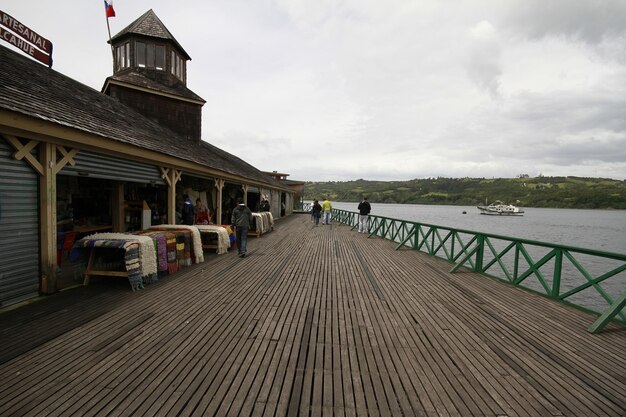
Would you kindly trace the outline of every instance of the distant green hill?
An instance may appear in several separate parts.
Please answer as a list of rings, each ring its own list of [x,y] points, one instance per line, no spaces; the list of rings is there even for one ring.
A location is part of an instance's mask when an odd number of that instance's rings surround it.
[[[371,203],[430,204],[463,205],[477,205],[499,200],[525,207],[610,209],[626,209],[626,181],[596,178],[564,177],[537,177],[531,178],[486,179],[482,178],[438,178],[388,182],[359,180],[342,182],[306,182],[304,188],[304,200],[329,198],[335,201],[355,202],[361,200],[362,196],[368,196]]]

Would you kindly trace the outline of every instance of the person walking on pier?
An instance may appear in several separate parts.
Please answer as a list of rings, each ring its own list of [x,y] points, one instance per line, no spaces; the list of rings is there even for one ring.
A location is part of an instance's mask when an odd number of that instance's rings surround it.
[[[236,207],[233,211],[231,218],[231,228],[236,228],[236,241],[239,257],[243,258],[246,256],[247,248],[247,238],[250,225],[253,220],[252,212],[247,206],[243,204],[243,199],[238,198]]]
[[[358,208],[359,211],[358,230],[359,233],[368,233],[369,229],[369,215],[371,210],[371,206],[369,202],[367,197],[363,197],[363,200],[359,203]]]
[[[314,224],[317,226],[319,225],[319,220],[321,216],[322,207],[319,203],[317,199],[316,198],[313,202],[311,212]]]
[[[323,221],[322,223],[327,225],[331,223],[330,222],[332,214],[332,206],[327,197],[322,203],[321,205],[323,213]]]

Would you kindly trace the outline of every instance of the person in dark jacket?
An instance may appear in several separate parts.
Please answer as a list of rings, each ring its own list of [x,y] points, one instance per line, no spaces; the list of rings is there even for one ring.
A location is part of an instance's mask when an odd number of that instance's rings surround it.
[[[319,220],[321,216],[322,208],[318,201],[319,200],[314,200],[312,205],[311,214],[314,220],[315,225],[318,226],[319,224]]]
[[[369,229],[369,215],[371,211],[371,206],[369,202],[367,197],[363,197],[362,201],[358,206],[359,213],[358,232],[361,233],[368,233]]]
[[[183,204],[181,212],[183,224],[188,225],[194,225],[195,212],[193,203],[187,194],[183,194]]]
[[[233,211],[231,218],[231,228],[236,229],[236,240],[239,257],[243,258],[246,256],[247,248],[247,238],[249,229],[253,219],[252,212],[248,207],[244,205],[241,198],[237,198],[237,205]]]

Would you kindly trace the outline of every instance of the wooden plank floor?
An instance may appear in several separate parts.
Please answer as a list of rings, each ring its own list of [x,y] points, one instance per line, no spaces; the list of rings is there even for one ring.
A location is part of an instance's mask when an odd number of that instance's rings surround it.
[[[121,279],[95,279],[90,287],[77,288],[0,314],[0,416],[508,416],[624,416],[626,405],[626,329],[612,325],[600,335],[585,332],[593,317],[546,299],[469,272],[450,274],[447,263],[410,250],[394,251],[394,244],[351,231],[349,227],[336,225],[313,227],[308,216],[295,215],[277,222],[275,231],[249,241],[249,256],[240,260],[235,253],[207,256],[205,263],[189,268],[133,294]]]

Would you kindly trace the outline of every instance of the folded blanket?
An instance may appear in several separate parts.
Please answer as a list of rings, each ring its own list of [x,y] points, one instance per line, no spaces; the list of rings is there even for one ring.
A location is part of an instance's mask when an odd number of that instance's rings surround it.
[[[145,236],[139,236],[126,234],[104,233],[98,233],[82,238],[75,243],[74,248],[92,248],[96,247],[120,249],[124,251],[124,267],[128,274],[128,280],[133,290],[143,288],[144,282],[149,282],[157,276],[157,265],[154,244],[152,238]]]
[[[263,212],[259,213],[261,214],[263,221],[263,227],[265,232],[268,232],[272,230],[273,226],[273,218],[270,212]]]
[[[265,233],[265,229],[263,223],[263,216],[259,213],[252,213],[253,219],[253,223],[251,229],[261,234]]]
[[[272,230],[273,229],[274,221],[273,216],[271,212],[264,212],[264,214],[266,217],[268,224],[268,230]]]
[[[177,235],[177,257],[179,265],[184,266],[192,266],[191,251],[192,251],[191,244],[191,237],[189,231],[184,231],[176,231]]]
[[[168,272],[170,274],[176,273],[178,269],[177,254],[177,238],[175,233],[167,232],[161,232],[166,235],[167,241],[166,240],[167,250]]]
[[[273,229],[274,221],[271,212],[261,212],[257,213],[252,213],[253,217],[253,222],[252,229],[262,234],[269,232]]]
[[[155,230],[174,231],[178,230],[183,231],[189,231],[191,234],[192,242],[193,256],[195,263],[200,263],[204,261],[201,238],[199,230],[196,226],[179,225],[175,225],[161,224],[163,225],[154,226],[150,227],[150,230]]]
[[[154,231],[140,231],[135,233],[137,235],[149,236],[155,241],[156,251],[158,263],[158,271],[163,272],[168,270],[167,241],[167,237],[164,232]]]
[[[216,233],[218,237],[218,243],[217,254],[222,254],[227,253],[228,249],[230,246],[230,241],[228,231],[227,229],[221,226],[215,225],[196,225],[201,234],[206,232],[207,233]]]

